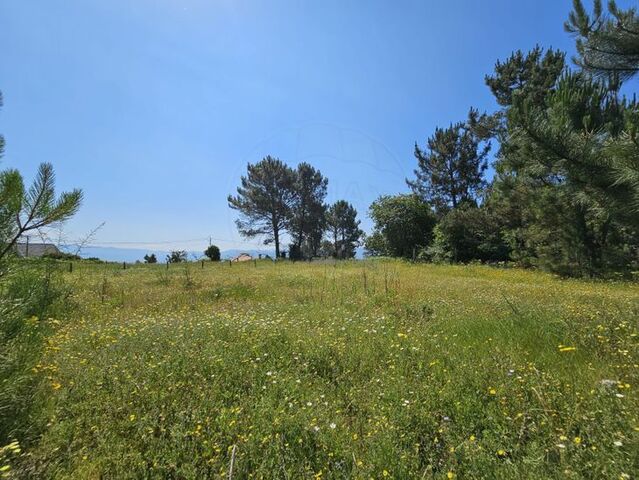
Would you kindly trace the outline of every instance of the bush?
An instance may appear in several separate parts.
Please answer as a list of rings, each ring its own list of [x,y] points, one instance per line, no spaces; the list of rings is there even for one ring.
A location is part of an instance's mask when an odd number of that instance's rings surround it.
[[[157,263],[157,258],[155,254],[153,253],[149,254],[145,254],[144,259],[145,263],[149,264],[153,264]]]
[[[68,253],[62,252],[54,252],[50,253],[45,253],[41,258],[50,259],[60,260],[73,261],[77,261],[82,260],[80,256],[75,254]]]
[[[464,263],[473,261],[490,262],[508,261],[510,250],[506,241],[502,236],[498,219],[486,209],[468,206],[458,208],[447,213],[436,227],[433,245],[428,249],[428,253],[432,260],[441,262],[445,261],[460,262]]]
[[[394,196],[381,196],[370,205],[369,214],[375,224],[373,233],[366,238],[365,245],[368,256],[388,256],[410,258],[418,251],[429,245],[431,241],[436,220],[435,216],[430,206],[422,201],[415,195],[398,195]]]
[[[221,257],[220,250],[216,245],[211,245],[204,251],[204,255],[208,257],[211,261],[220,261]]]
[[[179,263],[186,262],[187,260],[187,252],[183,250],[174,250],[169,253],[166,258],[167,259],[167,263]]]

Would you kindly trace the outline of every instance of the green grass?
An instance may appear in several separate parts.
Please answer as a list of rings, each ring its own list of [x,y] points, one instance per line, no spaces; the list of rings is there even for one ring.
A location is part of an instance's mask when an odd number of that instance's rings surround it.
[[[562,281],[542,273],[483,267],[419,265],[380,260],[337,264],[271,263],[232,265],[146,266],[117,270],[111,266],[88,265],[65,275],[75,289],[73,313],[66,318],[40,320],[56,327],[36,368],[41,407],[31,420],[42,429],[41,438],[14,454],[8,446],[1,452],[8,478],[227,478],[233,462],[233,478],[396,478],[633,478],[639,470],[638,324],[639,288],[636,284]]]

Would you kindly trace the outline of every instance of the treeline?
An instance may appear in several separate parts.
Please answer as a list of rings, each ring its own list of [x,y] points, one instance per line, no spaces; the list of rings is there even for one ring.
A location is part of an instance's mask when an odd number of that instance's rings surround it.
[[[639,20],[634,9],[621,10],[611,1],[606,12],[597,0],[590,15],[578,0],[564,28],[576,37],[578,54],[574,61],[576,68],[570,68],[564,52],[537,47],[528,53],[516,51],[506,61],[497,61],[494,72],[484,79],[501,109],[487,116],[472,109],[465,121],[435,131],[423,149],[415,145],[417,164],[414,178],[406,180],[413,193],[377,199],[369,210],[376,227],[365,243],[370,255],[417,256],[425,260],[459,262],[479,261],[486,262],[513,261],[522,266],[537,266],[565,276],[602,276],[612,273],[629,273],[639,268],[639,110],[637,102],[622,95],[622,88],[639,70]],[[485,175],[491,140],[499,145],[495,155],[494,178],[488,183]]]
[[[340,200],[331,205],[325,203],[328,185],[328,179],[322,175],[320,171],[307,163],[300,163],[294,170],[279,159],[268,156],[256,164],[248,164],[246,175],[241,177],[241,184],[237,189],[237,195],[228,195],[228,205],[238,211],[240,216],[235,222],[242,237],[250,238],[262,236],[265,244],[274,244],[276,257],[281,258],[286,256],[286,250],[282,249],[281,239],[286,232],[292,240],[288,248],[288,257],[294,260],[307,259],[319,256],[330,256],[343,259],[353,257],[363,235],[355,208],[345,200]]]

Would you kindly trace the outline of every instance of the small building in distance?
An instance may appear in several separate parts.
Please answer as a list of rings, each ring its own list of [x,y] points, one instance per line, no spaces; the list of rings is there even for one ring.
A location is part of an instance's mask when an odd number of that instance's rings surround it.
[[[238,262],[251,261],[253,258],[250,254],[246,253],[241,253],[236,257],[231,260],[234,262]]]
[[[48,243],[17,243],[16,246],[16,252],[18,256],[23,257],[41,257],[45,255],[56,255],[61,253],[59,249],[54,244]]]

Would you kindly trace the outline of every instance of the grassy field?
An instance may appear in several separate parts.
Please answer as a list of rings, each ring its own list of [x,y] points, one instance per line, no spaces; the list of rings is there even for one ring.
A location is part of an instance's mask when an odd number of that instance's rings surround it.
[[[136,266],[125,270],[99,265],[78,266],[64,276],[74,289],[72,314],[65,318],[33,319],[34,328],[51,328],[52,333],[34,370],[40,379],[31,420],[43,432],[39,441],[23,446],[20,438],[0,451],[2,473],[8,478],[262,478],[266,479],[545,478],[635,478],[639,470],[639,288],[636,284],[563,281],[542,273],[475,266],[434,266],[379,260],[366,262],[229,264]]]

